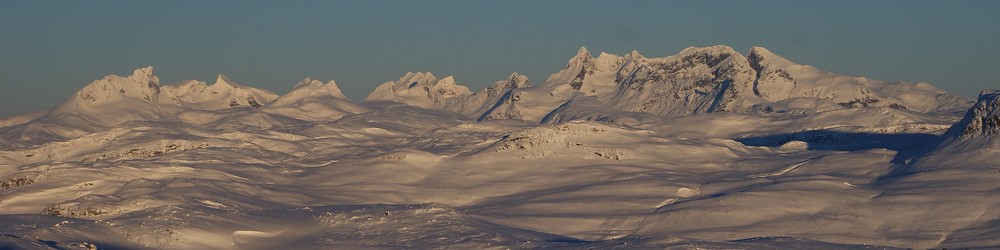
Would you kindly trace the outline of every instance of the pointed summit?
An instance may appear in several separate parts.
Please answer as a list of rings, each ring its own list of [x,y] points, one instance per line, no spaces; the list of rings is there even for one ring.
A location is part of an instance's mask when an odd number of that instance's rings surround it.
[[[581,47],[578,51],[575,56],[570,59],[567,64],[567,67],[571,67],[574,65],[593,65],[593,57],[589,50],[585,47]]]
[[[210,87],[218,89],[234,88],[241,87],[242,85],[230,79],[226,76],[222,74],[217,74],[217,78],[213,84]]]
[[[587,47],[581,46],[578,51],[576,55],[576,57],[592,57],[592,56],[591,52],[586,48]]]
[[[639,59],[644,58],[637,50],[633,50],[631,51],[625,55],[625,58],[630,59]]]

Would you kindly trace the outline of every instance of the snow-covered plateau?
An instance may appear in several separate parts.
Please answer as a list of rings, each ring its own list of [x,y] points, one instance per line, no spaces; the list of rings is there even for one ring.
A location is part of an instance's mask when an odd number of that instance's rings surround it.
[[[953,95],[929,85],[840,75],[790,61],[758,46],[744,55],[726,46],[687,48],[672,57],[647,58],[634,51],[623,56],[602,53],[595,57],[583,47],[563,68],[537,85],[517,72],[476,93],[449,77],[439,78],[428,72],[409,73],[379,86],[362,102],[349,101],[334,81],[303,80],[283,95],[242,85],[221,74],[212,84],[194,80],[162,85],[149,66],[126,76],[111,75],[92,82],[54,109],[0,120],[0,248],[29,249],[320,249],[324,248],[375,249],[641,248],[676,249],[1000,248],[1000,107],[1000,91],[983,91],[976,101]]]

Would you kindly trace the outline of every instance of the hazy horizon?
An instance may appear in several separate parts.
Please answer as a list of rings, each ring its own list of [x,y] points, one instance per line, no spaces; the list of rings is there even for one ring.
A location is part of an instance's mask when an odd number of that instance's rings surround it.
[[[982,89],[997,88],[992,81],[1000,76],[993,68],[1000,65],[1000,50],[990,49],[1000,37],[995,25],[1000,22],[993,12],[1000,4],[994,1],[938,2],[931,1],[829,2],[663,2],[657,1],[601,2],[597,1],[505,2],[442,1],[433,3],[394,1],[273,3],[261,1],[220,2],[161,2],[141,4],[125,1],[77,2],[32,1],[0,1],[0,57],[0,82],[6,90],[0,93],[0,118],[52,108],[90,82],[110,74],[128,75],[135,68],[153,65],[163,85],[193,78],[211,83],[220,72],[238,82],[282,94],[304,77],[337,81],[347,96],[359,102],[380,83],[395,80],[408,71],[429,71],[439,77],[453,75],[459,83],[477,91],[515,71],[526,75],[536,84],[563,67],[581,45],[596,54],[602,51],[619,55],[635,50],[648,57],[666,57],[690,46],[728,45],[745,54],[751,46],[763,46],[790,60],[840,74],[863,76],[878,80],[924,82],[962,96],[973,97]]]

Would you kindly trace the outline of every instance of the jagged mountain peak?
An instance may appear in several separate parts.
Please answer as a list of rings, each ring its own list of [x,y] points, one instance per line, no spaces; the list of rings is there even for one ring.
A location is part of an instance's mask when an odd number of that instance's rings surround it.
[[[128,77],[135,81],[140,82],[153,82],[158,84],[159,80],[154,74],[154,70],[152,66],[146,66],[146,67],[135,69],[132,75]]]
[[[408,72],[394,82],[386,82],[391,83],[393,91],[402,91],[406,89],[415,88],[419,86],[433,86],[440,80],[430,72]]]
[[[713,68],[723,64],[727,61],[735,60],[740,61],[745,61],[744,56],[729,46],[721,45],[714,45],[716,46],[702,47],[689,47],[684,49],[676,55],[670,56],[663,59],[671,63],[680,63],[677,65],[683,68],[695,65],[705,65],[710,68]]]
[[[445,86],[456,85],[456,82],[453,76],[447,76],[437,81],[434,85],[440,85]]]
[[[98,80],[92,82],[80,90],[76,96],[81,104],[102,103],[106,103],[125,98],[136,98],[143,99],[147,102],[152,103],[160,91],[159,80],[153,73],[153,68],[150,66],[133,70],[133,74],[127,77],[123,77],[116,75],[110,75]]]
[[[427,80],[433,79],[433,82],[437,80],[433,73],[429,72],[407,72],[404,76],[399,79],[401,80],[405,80],[403,79],[412,80],[420,80],[429,79]]]
[[[330,80],[325,83],[320,80],[313,79],[307,77],[297,83],[293,88],[293,90],[300,89],[314,89],[318,88],[327,87],[339,88],[335,81],[336,80]]]
[[[950,137],[955,138],[984,137],[993,137],[1000,134],[1000,90],[983,90],[980,94],[975,104],[968,110],[963,119],[950,128],[946,134]]]
[[[517,72],[513,72],[504,80],[508,83],[510,83],[511,88],[521,88],[530,87],[530,82],[529,78],[525,75],[521,74]]]
[[[46,114],[46,118],[55,120],[59,123],[74,124],[84,124],[110,126],[133,120],[144,119],[156,116],[157,105],[161,91],[158,78],[153,74],[153,68],[148,66],[133,71],[132,75],[125,77],[117,75],[109,75],[97,80],[93,81],[81,89],[72,97]]]
[[[526,76],[516,72],[512,72],[508,77],[501,81],[497,81],[482,91],[488,95],[499,95],[505,92],[514,89],[531,87],[530,79]]]
[[[449,76],[439,79],[429,72],[408,72],[398,80],[392,83],[396,91],[405,91],[405,90],[418,88],[422,86],[426,86],[429,88],[466,88],[463,86],[458,85],[453,76]],[[467,91],[458,91],[462,93]]]

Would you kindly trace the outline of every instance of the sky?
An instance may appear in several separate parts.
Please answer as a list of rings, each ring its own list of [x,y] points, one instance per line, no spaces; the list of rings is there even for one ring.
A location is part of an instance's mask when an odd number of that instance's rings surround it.
[[[109,74],[128,75],[136,68],[153,65],[162,85],[192,78],[212,83],[219,72],[242,84],[285,94],[303,77],[335,81],[350,98],[359,102],[379,84],[397,79],[407,72],[428,71],[441,78],[449,75],[476,91],[515,72],[525,74],[536,84],[562,68],[582,45],[594,53],[606,52],[621,55],[635,49],[648,58],[672,55],[689,46],[727,45],[745,54],[753,46],[762,46],[797,63],[812,65],[831,72],[883,80],[922,81],[959,95],[975,97],[980,90],[1000,87],[1000,12],[1000,1],[496,1],[377,1],[94,1],[0,0],[0,118],[53,108],[88,83]]]

